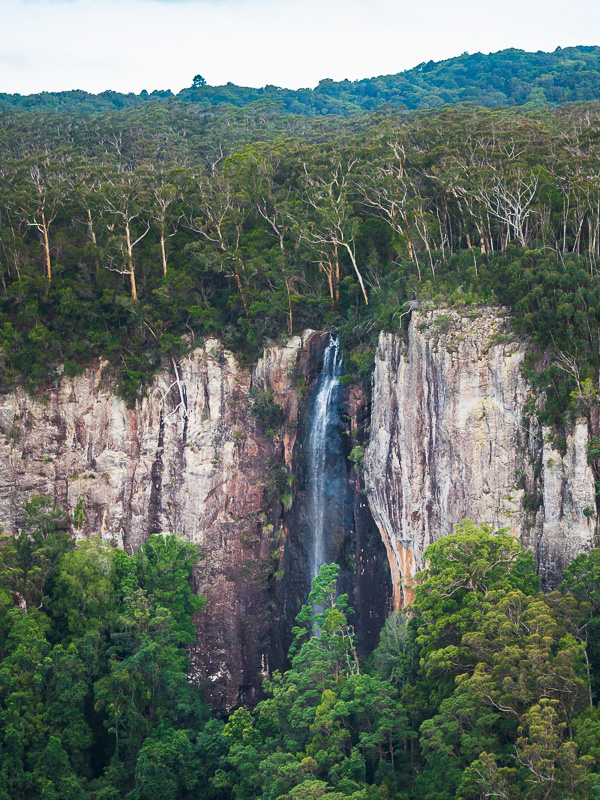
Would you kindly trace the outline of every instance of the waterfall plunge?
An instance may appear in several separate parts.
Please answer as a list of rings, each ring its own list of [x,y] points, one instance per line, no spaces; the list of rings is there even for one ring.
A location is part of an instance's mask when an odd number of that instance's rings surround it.
[[[315,388],[315,396],[308,440],[308,460],[309,464],[308,493],[312,538],[310,553],[310,563],[311,579],[316,577],[322,564],[332,557],[331,546],[327,539],[328,505],[329,505],[327,488],[328,478],[328,467],[327,463],[328,445],[333,434],[339,436],[339,419],[340,385],[339,378],[343,371],[343,359],[337,337],[331,336],[324,354],[322,370]]]

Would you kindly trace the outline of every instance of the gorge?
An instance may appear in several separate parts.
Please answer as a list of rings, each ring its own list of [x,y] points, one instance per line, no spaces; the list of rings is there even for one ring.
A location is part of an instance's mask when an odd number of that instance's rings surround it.
[[[407,328],[379,335],[371,398],[358,383],[339,384],[343,369],[340,342],[328,332],[307,331],[281,345],[269,346],[252,369],[242,367],[217,339],[205,339],[158,375],[146,396],[130,408],[110,392],[101,362],[78,377],[61,376],[47,393],[33,396],[21,389],[2,396],[0,404],[0,505],[7,533],[16,533],[22,525],[21,504],[33,494],[48,494],[69,513],[76,538],[98,535],[131,553],[153,532],[175,533],[201,547],[203,557],[194,572],[194,590],[207,596],[207,609],[196,618],[199,645],[192,648],[192,679],[209,682],[209,702],[223,712],[260,698],[260,676],[283,666],[293,620],[322,561],[335,559],[342,567],[341,584],[355,608],[359,645],[366,652],[373,648],[388,611],[411,600],[411,578],[422,565],[426,546],[448,532],[465,516],[511,530],[534,555],[544,587],[554,587],[564,565],[593,546],[596,527],[595,475],[587,457],[595,420],[576,419],[562,442],[535,418],[535,405],[543,402],[521,373],[528,342],[514,338],[505,309],[484,307],[438,311],[414,308]],[[263,393],[282,408],[281,424],[269,429],[257,412],[256,393]],[[363,429],[369,429],[363,463],[348,459]]]

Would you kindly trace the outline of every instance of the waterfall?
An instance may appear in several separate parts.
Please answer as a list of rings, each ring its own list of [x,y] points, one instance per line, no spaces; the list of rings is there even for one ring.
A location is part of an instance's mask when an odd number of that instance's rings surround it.
[[[333,438],[341,439],[339,415],[340,392],[341,386],[339,378],[343,371],[343,358],[340,353],[339,338],[331,336],[324,353],[322,370],[316,385],[308,438],[308,494],[311,529],[311,539],[309,552],[311,579],[316,577],[322,564],[333,557],[327,535],[328,525],[340,522],[331,518],[339,504],[331,502],[331,492],[336,489],[328,486],[329,472],[336,472],[336,468],[328,469],[328,455]]]

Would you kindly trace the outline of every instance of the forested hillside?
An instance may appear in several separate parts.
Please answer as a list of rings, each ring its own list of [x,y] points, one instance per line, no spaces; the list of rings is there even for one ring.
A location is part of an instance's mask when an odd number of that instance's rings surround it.
[[[212,334],[250,362],[267,340],[311,328],[338,328],[351,352],[349,366],[356,376],[369,376],[371,347],[379,330],[397,327],[412,301],[466,305],[489,301],[509,306],[519,329],[542,349],[551,347],[555,355],[537,376],[551,390],[546,412],[557,423],[576,392],[582,396],[597,367],[599,333],[600,171],[597,105],[579,105],[558,112],[459,108],[411,115],[389,115],[344,123],[275,114],[263,107],[234,111],[204,111],[189,105],[131,110],[90,118],[3,112],[0,175],[0,323],[4,389],[17,380],[41,389],[58,368],[74,374],[98,355],[111,361],[123,395],[134,398],[164,357],[179,354],[199,336]]]
[[[253,711],[241,707],[226,720],[211,719],[200,698],[200,687],[187,683],[185,645],[195,640],[191,614],[200,612],[204,602],[190,592],[188,581],[198,551],[173,537],[152,536],[134,557],[97,540],[75,543],[68,537],[66,515],[40,495],[26,504],[24,532],[0,543],[0,797],[4,800],[293,800],[320,798],[366,800],[480,800],[489,796],[522,800],[582,800],[596,796],[600,787],[600,763],[597,694],[600,665],[598,577],[600,552],[579,557],[567,570],[560,592],[541,594],[532,558],[512,535],[467,522],[428,549],[429,568],[417,577],[415,601],[407,613],[391,615],[383,631],[380,645],[366,663],[357,657],[347,598],[336,593],[337,565],[324,565],[297,620],[289,671],[275,674],[264,684],[269,697]]]
[[[215,336],[246,364],[254,363],[265,345],[309,328],[338,332],[346,360],[345,382],[370,383],[376,338],[382,329],[402,334],[413,308],[441,310],[430,324],[445,332],[455,319],[442,309],[456,307],[476,318],[482,305],[505,306],[514,327],[501,341],[523,340],[529,352],[523,368],[540,397],[530,396],[529,413],[548,425],[557,453],[573,420],[597,417],[600,338],[600,105],[590,102],[550,109],[536,100],[575,100],[595,79],[596,48],[539,55],[535,70],[523,55],[520,79],[471,75],[497,103],[533,103],[531,107],[486,109],[469,105],[415,111],[393,109],[349,117],[286,113],[267,99],[241,108],[212,104],[211,87],[197,89],[199,102],[152,102],[94,114],[8,108],[0,112],[0,392],[22,385],[42,399],[60,372],[75,375],[99,358],[108,360],[117,392],[131,402],[143,395],[160,364],[177,359],[203,336]],[[347,598],[336,593],[337,566],[324,565],[297,620],[287,673],[269,676],[264,702],[217,720],[203,704],[200,687],[189,684],[186,649],[196,638],[192,615],[210,614],[188,583],[202,551],[171,536],[151,536],[134,556],[95,540],[75,542],[68,518],[47,496],[33,496],[23,510],[23,533],[0,541],[0,800],[307,800],[317,798],[368,800],[581,800],[600,796],[600,727],[599,550],[580,556],[566,569],[559,592],[541,594],[532,557],[514,536],[466,521],[426,551],[427,568],[408,589],[415,602],[404,613],[390,615],[375,653],[359,660]],[[448,97],[433,93],[427,75],[443,80],[478,56],[418,68],[416,106],[464,99],[457,79]],[[553,96],[554,70],[568,52],[583,63],[568,90]],[[266,427],[283,414],[266,392],[252,400]],[[594,436],[582,448],[584,465],[600,480],[600,444]],[[287,472],[270,469],[274,505],[290,485]],[[525,494],[522,507],[533,516],[538,498]],[[357,444],[350,457],[359,469],[365,449]]]
[[[485,107],[560,104],[600,99],[600,47],[580,46],[561,49],[548,53],[540,51],[532,53],[516,49],[509,49],[486,55],[481,53],[467,54],[440,62],[430,61],[400,73],[352,81],[321,80],[315,89],[290,90],[272,85],[257,89],[228,83],[223,86],[204,85],[201,77],[177,95],[168,90],[145,91],[138,95],[107,91],[97,95],[81,91],[46,92],[28,96],[0,94],[0,109],[51,110],[89,114],[143,106],[148,103],[181,101],[208,107],[223,105],[242,107],[261,101],[271,101],[280,112],[312,116],[331,114],[349,116],[385,107],[411,110],[435,108],[442,105],[468,102]]]

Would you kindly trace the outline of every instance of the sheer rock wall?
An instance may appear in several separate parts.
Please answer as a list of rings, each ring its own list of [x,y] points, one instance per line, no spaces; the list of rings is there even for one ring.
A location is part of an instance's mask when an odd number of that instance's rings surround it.
[[[264,493],[268,459],[282,460],[292,449],[299,400],[288,376],[305,351],[311,332],[301,337],[295,337],[284,347],[268,348],[252,374],[215,340],[208,340],[171,368],[158,375],[146,396],[131,410],[104,385],[102,364],[73,379],[65,376],[43,396],[33,397],[21,389],[0,399],[0,512],[6,533],[17,533],[22,523],[21,504],[33,494],[49,494],[75,519],[74,512],[81,498],[85,522],[75,533],[79,537],[99,535],[132,553],[154,532],[176,533],[199,546],[205,556],[195,571],[196,591],[207,596],[207,608],[197,617],[198,645],[191,653],[193,678],[210,683],[209,698],[216,707],[226,711],[241,701],[254,701],[261,672],[267,668],[271,631],[271,601],[267,580],[275,548],[273,520],[265,510]],[[269,436],[251,412],[250,386],[271,391],[286,411],[287,422],[281,435]]]
[[[454,525],[466,517],[500,527],[508,527],[534,552],[545,587],[554,586],[562,569],[575,555],[592,547],[596,525],[594,476],[587,462],[588,424],[580,419],[567,434],[564,457],[553,447],[550,429],[541,429],[532,410],[536,400],[520,369],[526,347],[511,337],[503,309],[485,309],[464,316],[454,311],[413,312],[406,341],[399,335],[381,333],[375,363],[370,441],[365,460],[370,507],[386,545],[394,584],[394,601],[397,608],[411,599],[411,577],[424,565],[424,553],[428,544],[453,531]]]

